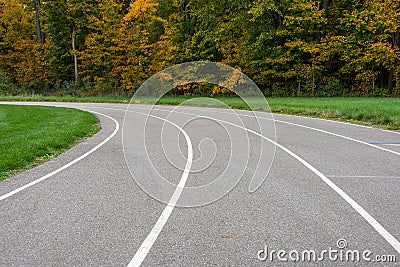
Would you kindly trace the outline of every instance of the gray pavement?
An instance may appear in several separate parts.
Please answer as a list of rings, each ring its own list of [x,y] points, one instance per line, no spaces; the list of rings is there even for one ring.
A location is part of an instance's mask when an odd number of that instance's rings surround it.
[[[233,125],[239,121],[229,110],[185,107],[174,108],[166,106],[156,107],[152,114],[158,118],[148,118],[142,114],[150,109],[145,104],[128,107],[137,114],[129,118],[137,120],[123,126],[126,105],[116,104],[54,103],[19,103],[37,105],[50,105],[77,108],[105,114],[118,121],[121,128],[115,136],[95,151],[75,164],[36,184],[0,201],[0,266],[127,266],[153,229],[167,205],[153,198],[141,189],[134,178],[138,175],[158,187],[154,169],[172,184],[180,183],[188,149],[185,139],[176,127],[160,118],[174,122],[185,129],[193,145],[193,162],[186,186],[194,187],[210,183],[229,166],[228,175],[243,174],[242,178],[228,194],[209,204],[191,208],[175,207],[155,241],[148,250],[141,266],[398,266],[400,261],[400,255],[395,242],[389,242],[378,226],[373,226],[337,192],[309,168],[283,150],[265,142],[263,149],[276,152],[273,159],[263,158],[260,166],[271,167],[267,178],[256,192],[248,193],[249,182],[257,166],[262,141],[260,137],[248,132],[249,151],[237,151],[230,147],[230,141],[240,140],[245,131]],[[369,142],[400,142],[399,133],[331,121],[275,114],[276,142],[306,161],[325,176],[365,210],[395,241],[400,240],[400,150],[398,146],[377,145],[395,153],[370,146]],[[110,118],[99,115],[102,131],[53,160],[14,176],[0,183],[0,197],[56,170],[91,150],[112,134],[116,126]],[[339,251],[358,250],[361,258],[364,251],[370,251],[369,258],[373,261],[380,256],[396,256],[396,262],[368,262],[362,258],[357,262],[344,259],[329,259],[328,254],[323,254],[321,261],[294,261],[297,252],[316,251],[317,255],[330,248]],[[257,254],[267,246],[269,250],[292,252],[291,257],[283,255],[288,261],[279,260],[276,252],[273,259],[259,260]],[[255,113],[263,124],[265,136],[275,140],[275,130],[269,116],[264,113]],[[245,126],[257,132],[257,126],[250,112],[238,111]],[[177,204],[195,202],[197,195],[184,190]],[[248,158],[247,168],[242,170],[239,163],[230,165],[229,159]],[[183,127],[184,123],[199,116],[217,119],[203,119]],[[339,250],[336,242],[341,239],[347,240],[347,247]],[[146,140],[140,139],[147,119]],[[155,166],[153,170],[149,169],[147,163],[148,157]],[[160,190],[168,199],[172,192]],[[206,137],[210,142],[200,143]],[[147,150],[140,149],[145,144]]]

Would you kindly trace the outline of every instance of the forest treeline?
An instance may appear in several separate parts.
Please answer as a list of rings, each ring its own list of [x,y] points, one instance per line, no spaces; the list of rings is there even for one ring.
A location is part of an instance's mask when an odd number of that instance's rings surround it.
[[[283,96],[313,95],[320,96],[349,95],[400,95],[400,2],[396,0],[224,0],[217,1],[201,0],[0,0],[0,89],[3,94],[35,93],[40,94],[68,94],[91,95],[132,93],[140,84],[152,75],[172,65],[184,62],[203,60],[223,63],[241,70],[256,82],[267,96]],[[183,87],[175,93],[182,94],[194,94],[192,87]],[[223,94],[224,90],[214,89],[210,94]]]

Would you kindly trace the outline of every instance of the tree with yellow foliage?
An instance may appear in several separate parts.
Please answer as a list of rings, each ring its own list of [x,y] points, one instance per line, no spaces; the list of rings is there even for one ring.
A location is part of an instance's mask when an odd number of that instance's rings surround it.
[[[37,42],[35,27],[35,19],[32,5],[22,3],[16,0],[0,0],[0,70],[7,75],[8,83],[17,84],[35,85],[40,82],[50,82],[51,78],[48,71],[45,60],[45,47]]]
[[[149,30],[155,23],[165,21],[156,14],[158,5],[154,0],[135,0],[130,6],[130,10],[123,20],[119,36],[121,37],[118,44],[117,49],[120,49],[124,51],[124,62],[118,68],[118,70],[121,74],[121,81],[128,91],[146,80],[149,76],[150,63],[152,58],[153,48],[155,46],[155,42],[150,38],[151,34]]]

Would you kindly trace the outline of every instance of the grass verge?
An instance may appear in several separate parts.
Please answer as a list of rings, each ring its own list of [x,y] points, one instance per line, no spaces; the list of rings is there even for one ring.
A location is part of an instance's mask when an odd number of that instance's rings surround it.
[[[87,97],[64,96],[47,96],[35,95],[13,96],[0,96],[0,101],[21,101],[28,102],[26,101],[39,102],[72,102],[95,103],[129,103],[131,97],[125,96],[109,96]]]
[[[30,106],[0,105],[0,181],[22,170],[55,157],[81,140],[96,133],[99,129],[98,120],[94,115],[83,111],[72,109],[53,107]]]
[[[400,98],[378,98],[356,97],[335,97],[333,98],[267,98],[270,107],[273,112],[287,114],[298,115],[344,121],[366,125],[375,126],[387,129],[396,130],[400,130]],[[58,97],[30,96],[0,97],[0,101],[45,101],[68,102],[126,103],[129,103],[131,97],[84,97],[80,98],[74,97]],[[241,109],[248,109],[247,105],[240,98],[234,97],[215,97],[232,108]],[[192,97],[164,97],[157,103],[164,105],[179,105]],[[189,105],[208,106],[205,101],[191,101]],[[144,99],[141,103],[148,103],[152,101]]]
[[[268,98],[267,100],[272,112],[277,113],[296,115],[343,121],[378,127],[386,129],[396,130],[400,130],[400,98],[377,98],[351,97],[343,98],[337,97],[335,98]],[[241,109],[249,109],[244,101],[239,98],[217,98],[232,108]],[[159,101],[160,104],[167,104],[176,105],[190,98],[164,98]],[[198,106],[206,106],[203,101],[198,101]],[[257,111],[257,100],[252,101]],[[190,105],[196,105],[196,102],[190,100]]]
[[[353,98],[309,98],[279,99],[274,99],[268,100],[274,112],[288,114],[299,115],[344,121],[365,125],[374,126],[387,129],[396,130],[400,130],[400,98],[368,98],[357,97]]]

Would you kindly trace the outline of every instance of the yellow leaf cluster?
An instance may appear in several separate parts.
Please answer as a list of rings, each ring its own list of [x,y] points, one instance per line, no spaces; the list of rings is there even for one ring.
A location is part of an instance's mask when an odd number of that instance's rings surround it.
[[[154,13],[157,11],[158,3],[156,3],[152,0],[137,0],[130,4],[130,10],[128,14],[123,18],[127,21],[136,20],[141,20],[143,19],[150,14]]]

